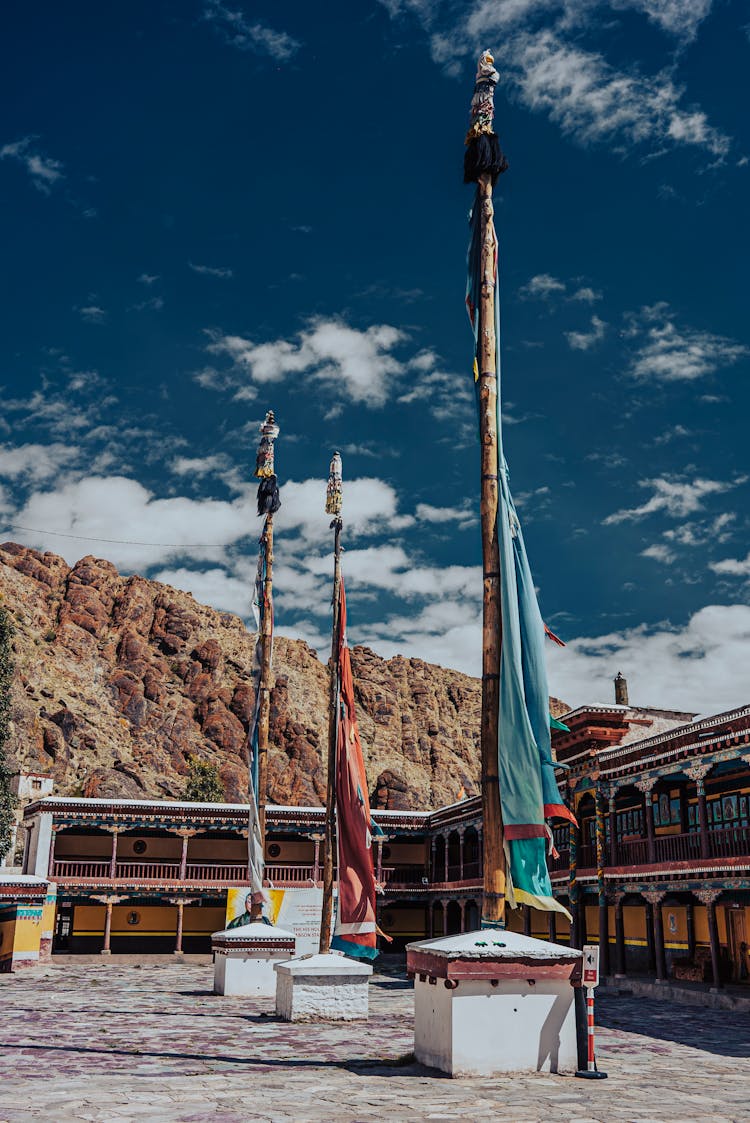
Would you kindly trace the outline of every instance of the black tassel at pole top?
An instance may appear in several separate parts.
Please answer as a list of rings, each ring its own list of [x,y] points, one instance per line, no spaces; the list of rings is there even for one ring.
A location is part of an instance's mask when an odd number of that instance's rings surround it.
[[[490,51],[486,50],[480,55],[471,107],[471,124],[465,141],[466,149],[464,160],[464,183],[477,182],[483,174],[490,174],[493,184],[508,167],[508,163],[500,147],[499,140],[493,128],[495,87],[499,79],[498,71],[494,67],[494,59]]]
[[[273,411],[268,411],[265,420],[260,427],[261,438],[258,448],[256,460],[255,476],[260,480],[257,496],[258,515],[263,516],[273,514],[279,510],[281,505],[278,484],[274,466],[274,443],[280,431],[275,419]]]

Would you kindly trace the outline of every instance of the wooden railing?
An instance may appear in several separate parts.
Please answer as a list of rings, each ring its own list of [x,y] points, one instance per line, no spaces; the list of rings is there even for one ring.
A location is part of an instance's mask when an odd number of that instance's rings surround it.
[[[632,840],[622,840],[617,842],[616,866],[635,866],[648,864],[648,843],[646,839],[634,839]]]
[[[708,831],[709,845],[709,852],[712,857],[732,857],[750,855],[750,827],[742,827],[738,826]]]
[[[663,836],[655,838],[654,850],[657,863],[679,861],[686,861],[701,858],[701,838],[699,833],[681,833]]]
[[[115,881],[172,882],[180,881],[180,863],[172,861],[158,862],[126,861],[118,860],[116,864]],[[54,859],[52,875],[55,880],[67,880],[110,881],[111,861],[98,859]],[[194,883],[213,882],[228,883],[243,882],[247,880],[247,867],[245,863],[189,863],[186,868],[185,882]]]
[[[67,878],[101,880],[109,878],[111,865],[109,860],[91,859],[81,859],[75,860],[55,859],[53,865],[52,876],[57,879],[63,879]]]
[[[311,865],[266,865],[265,870],[266,878],[274,885],[285,886],[307,884],[314,884],[315,867]],[[318,879],[322,879],[322,869],[318,873]]]
[[[400,867],[384,867],[381,871],[381,879],[386,888],[397,886],[420,886],[428,876],[428,872],[424,865],[413,865]]]

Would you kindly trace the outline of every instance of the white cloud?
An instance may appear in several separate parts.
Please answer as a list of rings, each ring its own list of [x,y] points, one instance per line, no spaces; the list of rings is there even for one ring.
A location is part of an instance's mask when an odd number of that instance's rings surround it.
[[[644,381],[652,380],[665,382],[680,381],[692,381],[713,373],[720,368],[732,365],[750,353],[750,349],[730,339],[705,331],[676,327],[674,315],[668,305],[662,302],[652,306],[645,306],[638,314],[629,316],[630,325],[626,335],[639,341],[629,369],[631,376]]]
[[[602,293],[588,286],[584,286],[579,288],[570,295],[569,299],[592,304],[602,299]]]
[[[602,340],[606,332],[607,324],[595,315],[591,317],[591,330],[589,333],[572,331],[564,333],[569,345],[572,349],[586,351]]]
[[[189,268],[194,272],[198,274],[224,279],[228,279],[233,277],[233,269],[226,267],[211,266],[200,264],[196,264],[192,262],[188,262]]]
[[[231,612],[247,619],[251,612],[251,604],[254,593],[254,575],[247,578],[241,578],[234,576],[224,568],[218,567],[202,570],[182,567],[172,569],[166,568],[155,573],[153,579],[191,593],[199,602],[227,612]]]
[[[28,136],[19,141],[6,144],[0,149],[0,159],[13,159],[17,161],[25,168],[35,188],[45,194],[50,194],[53,185],[64,178],[63,164],[59,161],[43,154],[34,148],[34,142],[37,138],[33,136]]]
[[[634,508],[620,510],[606,517],[603,521],[605,526],[630,521],[638,521],[654,513],[661,512],[672,518],[683,518],[701,509],[706,496],[727,492],[745,482],[748,477],[740,477],[733,481],[720,481],[698,478],[692,481],[683,481],[673,478],[660,477],[638,481],[641,488],[652,488],[653,494],[647,502]]]
[[[80,457],[80,448],[55,442],[49,445],[29,444],[18,446],[0,446],[0,476],[13,479],[21,478],[23,482],[35,483],[54,477],[64,468],[68,466]]]
[[[191,457],[179,456],[172,460],[169,466],[174,473],[181,476],[187,475],[195,477],[202,477],[209,474],[214,474],[227,471],[229,467],[228,459],[223,454],[216,454],[203,457]]]
[[[472,62],[491,40],[496,44],[496,58],[513,95],[533,111],[545,113],[560,126],[562,132],[581,144],[610,143],[622,149],[642,145],[661,151],[665,146],[693,145],[723,159],[731,145],[727,137],[710,123],[701,109],[683,105],[683,91],[673,80],[671,58],[662,72],[644,75],[634,65],[622,70],[609,62],[601,50],[601,13],[606,15],[606,6],[593,0],[585,4],[577,0],[476,0],[453,7],[417,0],[381,0],[394,19],[410,12],[421,22],[428,36],[433,60],[453,75],[458,75],[467,56]],[[710,0],[622,0],[620,6],[643,12],[664,31],[684,42],[692,38],[709,8]],[[596,49],[587,49],[584,40],[590,32]]]
[[[750,552],[745,559],[726,559],[710,564],[710,568],[717,574],[728,576],[733,576],[750,579]]]
[[[612,681],[619,670],[628,678],[630,700],[633,705],[680,709],[702,713],[715,713],[750,702],[747,677],[747,653],[750,642],[750,605],[709,605],[696,612],[684,626],[678,627],[665,622],[651,628],[644,625],[591,638],[583,637],[569,640],[564,650],[548,644],[551,691],[574,707],[587,703],[614,701]]]
[[[255,384],[238,390],[236,396],[242,398],[255,397],[257,385],[279,382],[292,375],[325,385],[348,397],[350,401],[380,408],[387,401],[392,381],[404,371],[404,365],[392,353],[394,348],[406,340],[405,334],[394,327],[382,323],[361,331],[350,327],[339,319],[317,318],[291,342],[285,338],[260,344],[241,336],[211,332],[207,349],[211,354],[228,356],[238,371]]]
[[[105,322],[107,318],[107,314],[106,310],[96,305],[88,305],[78,309],[80,315],[83,320],[89,323],[101,324]]]
[[[291,59],[301,47],[301,43],[286,32],[273,29],[257,21],[253,22],[247,19],[242,11],[232,10],[218,0],[209,0],[204,12],[204,18],[213,24],[226,43],[240,50],[268,56],[277,62],[285,62]]]
[[[152,275],[144,272],[137,278],[138,282],[147,286],[151,286],[160,279],[159,275]]]
[[[434,524],[441,524],[457,522],[460,530],[477,522],[478,516],[469,506],[457,507],[438,507],[424,503],[418,503],[415,510],[415,514],[418,521]]]
[[[519,296],[524,299],[547,299],[555,293],[563,293],[566,289],[566,284],[548,273],[533,275],[528,282],[519,289]]]
[[[677,555],[664,544],[653,544],[641,552],[642,556],[650,558],[664,564],[670,564],[674,562]]]

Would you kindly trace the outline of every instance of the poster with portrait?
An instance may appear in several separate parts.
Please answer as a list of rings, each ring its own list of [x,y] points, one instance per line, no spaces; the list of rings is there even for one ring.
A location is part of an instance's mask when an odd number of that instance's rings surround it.
[[[294,933],[297,941],[296,954],[301,955],[318,952],[323,889],[309,886],[300,888],[266,889],[268,900],[263,909],[263,914],[270,923]],[[245,923],[250,923],[251,890],[246,886],[228,890],[226,921],[227,926],[238,918]]]

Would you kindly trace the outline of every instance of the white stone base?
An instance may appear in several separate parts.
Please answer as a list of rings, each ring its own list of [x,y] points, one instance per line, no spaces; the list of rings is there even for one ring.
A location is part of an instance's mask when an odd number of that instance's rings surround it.
[[[575,1072],[578,1067],[574,990],[571,980],[578,977],[581,952],[505,931],[483,931],[412,944],[407,949],[407,966],[415,978],[415,1056],[419,1062],[454,1076],[492,1076],[515,1072]]]
[[[260,923],[254,923],[213,934],[212,945],[214,955],[214,994],[235,995],[273,998],[276,993],[275,964],[292,960],[295,954],[295,938],[293,934],[282,929]]]
[[[573,987],[565,980],[538,980],[532,987],[524,980],[500,980],[495,988],[489,981],[462,981],[455,990],[447,990],[441,978],[432,985],[417,979],[415,983],[415,1056],[419,1062],[456,1076],[491,1076],[511,1072],[574,1072],[578,1066]]]
[[[313,955],[275,965],[277,980],[276,999],[276,1014],[288,1021],[349,1021],[367,1019],[369,1008],[369,978],[372,973],[372,966],[334,953]]]

